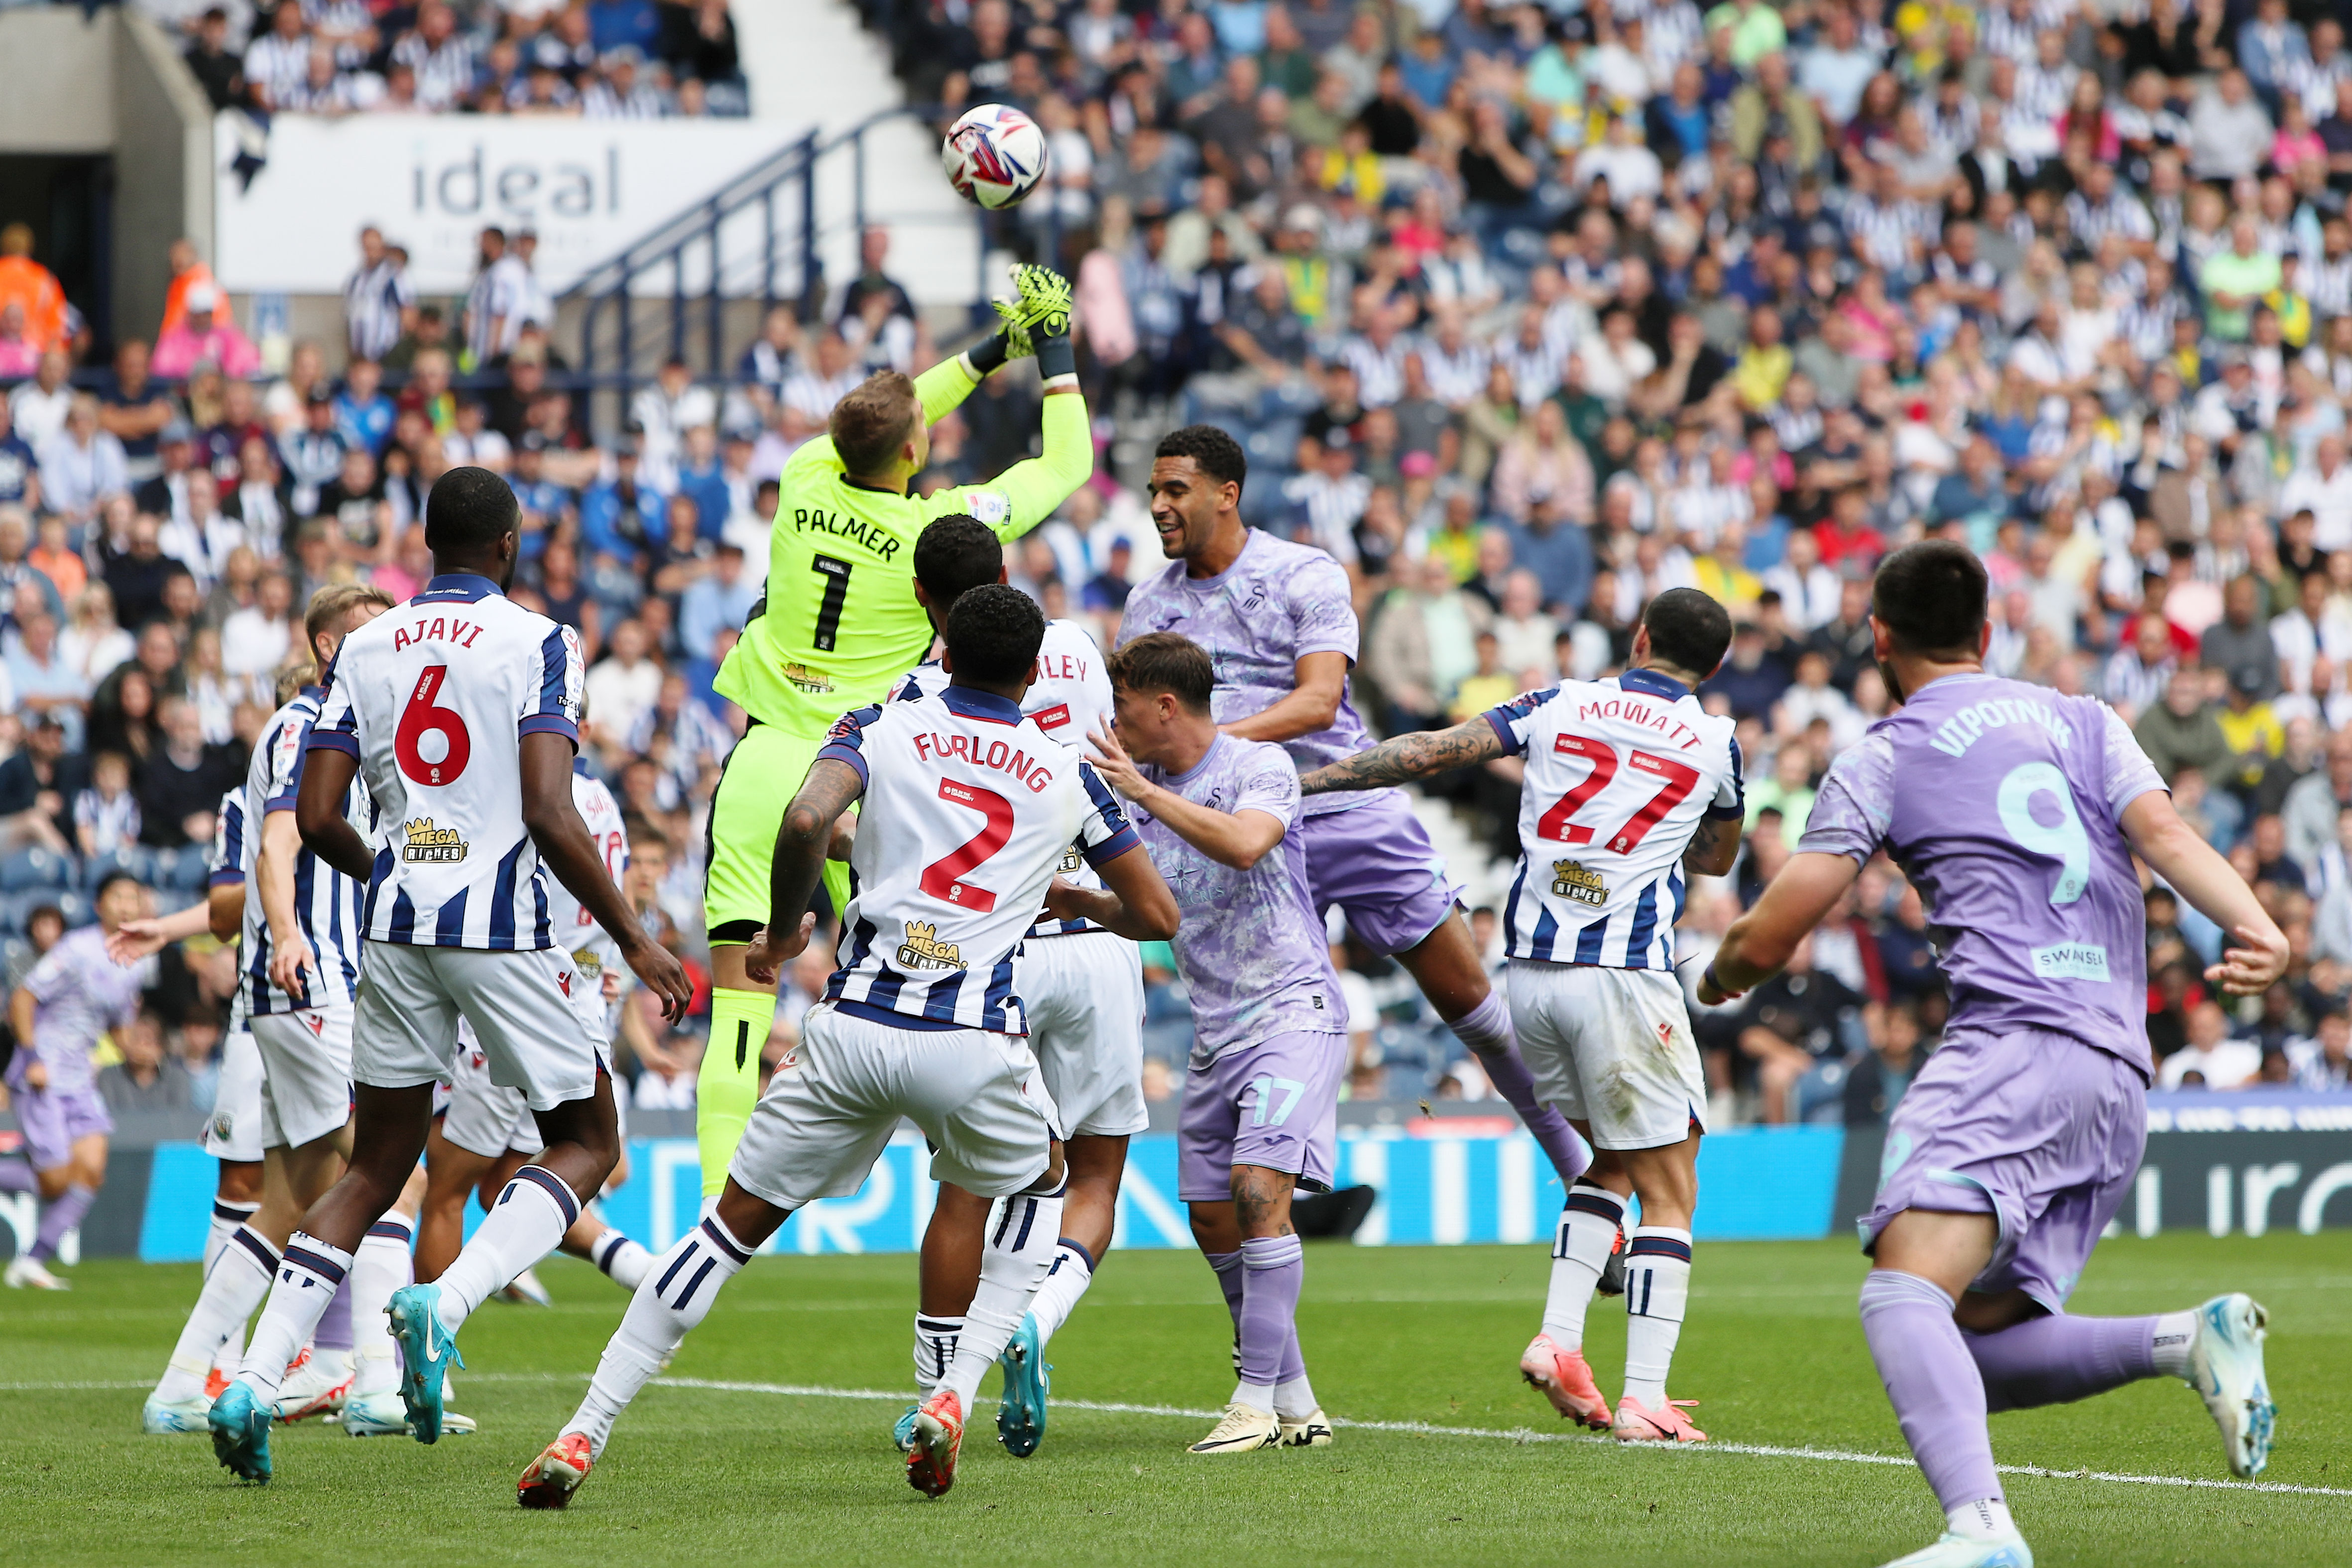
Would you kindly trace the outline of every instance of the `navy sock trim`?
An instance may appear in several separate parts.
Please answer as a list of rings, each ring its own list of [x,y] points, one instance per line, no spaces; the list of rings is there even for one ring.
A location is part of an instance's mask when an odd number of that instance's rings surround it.
[[[547,1191],[555,1200],[563,1217],[566,1231],[578,1220],[580,1209],[578,1197],[565,1183],[542,1166],[527,1164],[519,1168],[499,1200],[502,1205],[513,1194],[516,1184],[527,1180]]]
[[[346,1269],[320,1254],[289,1244],[283,1255],[283,1263],[301,1268],[338,1286],[344,1280]]]
[[[372,1226],[367,1233],[369,1237],[395,1240],[405,1246],[413,1242],[413,1232],[410,1226],[404,1223],[393,1220],[380,1220]]]
[[[257,1210],[258,1205],[235,1205],[215,1198],[213,1206],[213,1217],[218,1219],[239,1223],[250,1218]]]
[[[1628,1258],[1654,1256],[1675,1258],[1686,1263],[1691,1261],[1693,1255],[1692,1244],[1675,1237],[1637,1234],[1627,1247]]]
[[[719,1251],[733,1261],[738,1268],[747,1266],[751,1256],[731,1239],[709,1217],[701,1222],[699,1229]]]
[[[1086,1261],[1090,1275],[1097,1268],[1097,1261],[1090,1251],[1081,1244],[1066,1237],[1057,1237],[1057,1246],[1074,1252]]]
[[[230,1236],[230,1241],[242,1245],[267,1273],[274,1275],[280,1262],[279,1255],[268,1247],[268,1243],[247,1228],[241,1226]]]

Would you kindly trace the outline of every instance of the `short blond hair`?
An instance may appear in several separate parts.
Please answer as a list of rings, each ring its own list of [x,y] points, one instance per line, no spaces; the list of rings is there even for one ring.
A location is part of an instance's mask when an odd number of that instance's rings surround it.
[[[828,422],[829,435],[847,473],[855,478],[877,474],[887,468],[922,416],[922,407],[911,379],[898,371],[877,372],[837,402]]]
[[[310,652],[313,677],[322,679],[326,670],[316,658],[316,637],[331,631],[341,637],[349,631],[348,618],[358,609],[370,604],[388,610],[396,603],[387,592],[371,585],[359,584],[331,584],[316,591],[305,613],[306,651]]]

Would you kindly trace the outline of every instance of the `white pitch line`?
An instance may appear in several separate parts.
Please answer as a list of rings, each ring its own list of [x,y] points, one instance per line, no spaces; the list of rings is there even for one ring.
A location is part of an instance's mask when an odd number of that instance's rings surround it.
[[[2145,1475],[1998,1464],[2000,1474],[2054,1479],[2078,1479],[2132,1485],[2317,1497],[2352,1498],[2352,1489],[2230,1479]],[[1421,1422],[1357,1420],[1341,1417],[1332,1419],[1333,1426],[1419,1436],[1622,1447],[1612,1438],[1599,1435],[1443,1426]],[[1908,1468],[1914,1462],[1909,1457],[1711,1440],[1704,1445],[1641,1444],[1643,1449],[1693,1455],[1720,1454]],[[907,1401],[907,1392],[759,1382],[658,1377],[655,1385],[679,1389],[887,1403]],[[1213,1421],[1223,1412],[1169,1405],[1055,1398],[1055,1409]],[[150,1383],[126,1381],[0,1382],[0,1392],[75,1391],[145,1389]],[[579,1382],[587,1374],[467,1373],[462,1384]]]

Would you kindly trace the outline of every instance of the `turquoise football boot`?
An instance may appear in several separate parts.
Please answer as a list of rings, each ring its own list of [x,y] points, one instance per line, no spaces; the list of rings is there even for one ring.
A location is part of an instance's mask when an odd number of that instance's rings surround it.
[[[1034,1454],[1043,1439],[1046,1426],[1051,1368],[1043,1359],[1034,1314],[1025,1316],[999,1358],[1003,1373],[1003,1390],[997,1421],[1000,1441],[1013,1457],[1024,1458]]]
[[[206,1416],[218,1462],[244,1479],[265,1484],[271,1479],[272,1468],[268,1441],[272,1413],[269,1405],[256,1398],[251,1388],[241,1381],[233,1381],[213,1404]]]
[[[436,1444],[443,1431],[443,1379],[446,1369],[465,1365],[457,1347],[439,1323],[437,1314],[438,1284],[428,1283],[404,1287],[394,1293],[385,1310],[404,1364],[401,1393],[413,1436],[424,1444]]]

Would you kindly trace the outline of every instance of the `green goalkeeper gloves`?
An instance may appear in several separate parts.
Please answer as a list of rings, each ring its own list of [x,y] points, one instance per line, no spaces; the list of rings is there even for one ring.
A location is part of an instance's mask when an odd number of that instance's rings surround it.
[[[968,353],[974,368],[983,375],[1010,360],[1036,355],[1041,374],[1048,379],[1075,373],[1075,351],[1070,339],[1073,289],[1069,280],[1047,267],[1019,264],[1012,272],[1017,298],[991,301],[1003,322],[999,331]]]

